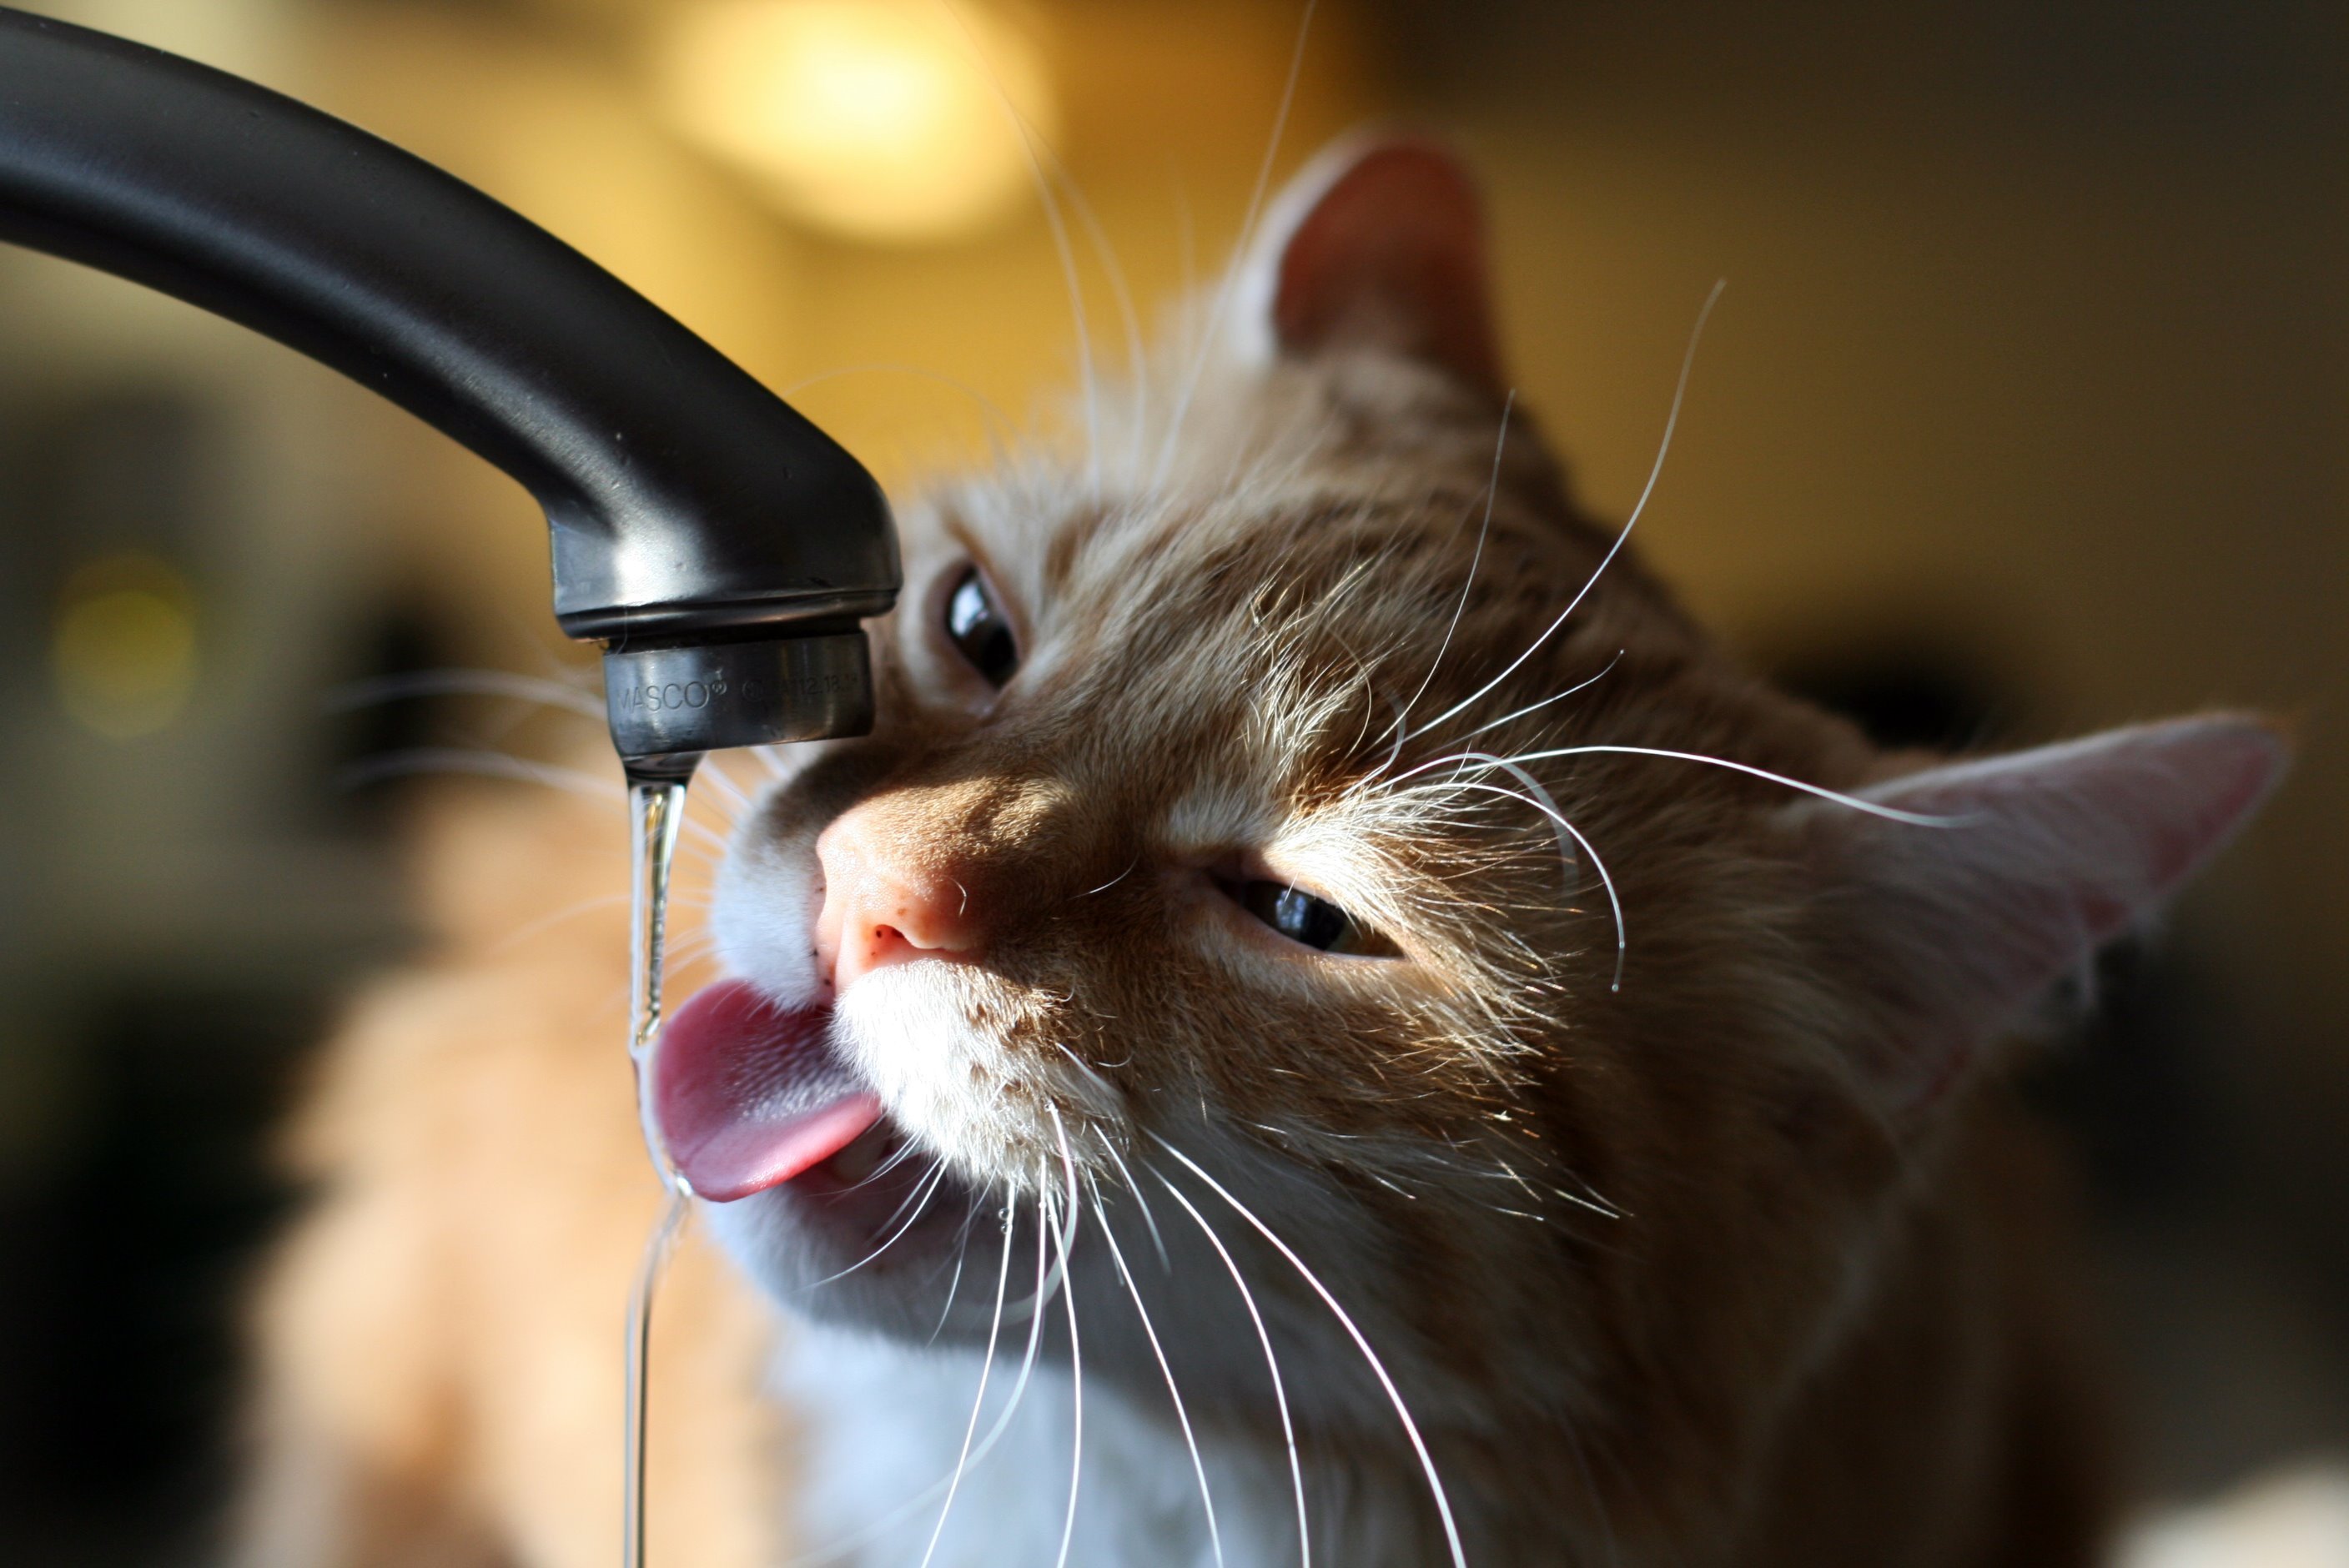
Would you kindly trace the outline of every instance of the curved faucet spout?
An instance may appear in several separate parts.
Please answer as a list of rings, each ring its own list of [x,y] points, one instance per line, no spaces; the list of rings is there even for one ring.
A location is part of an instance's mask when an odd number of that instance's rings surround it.
[[[555,614],[568,634],[605,642],[614,738],[625,758],[684,758],[723,746],[861,732],[872,722],[872,689],[859,620],[888,610],[900,583],[894,531],[880,490],[854,458],[698,336],[585,256],[477,190],[367,133],[243,79],[99,33],[0,8],[0,239],[74,259],[148,284],[261,331],[339,370],[440,428],[520,480],[543,505],[551,529]]]

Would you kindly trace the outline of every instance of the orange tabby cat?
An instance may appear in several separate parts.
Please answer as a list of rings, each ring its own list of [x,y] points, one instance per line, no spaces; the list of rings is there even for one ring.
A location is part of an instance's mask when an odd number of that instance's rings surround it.
[[[1473,188],[1440,150],[1391,140],[1335,149],[1291,188],[1190,353],[1094,410],[1092,439],[1071,459],[1018,459],[904,507],[907,592],[876,638],[883,721],[871,738],[793,749],[740,820],[710,898],[724,978],[677,1013],[651,1076],[656,1119],[730,1266],[698,1255],[664,1300],[655,1360],[654,1559],[665,1564],[2086,1564],[2105,1527],[2104,1446],[2061,1275],[2057,1189],[2002,1088],[2000,1048],[2051,985],[2175,890],[2268,791],[2284,748],[2255,719],[2194,717],[1983,762],[1891,755],[1738,668],[1573,503],[1498,368]],[[616,1550],[619,1304],[654,1202],[619,1044],[617,933],[565,926],[501,948],[494,932],[618,881],[618,821],[511,807],[441,854],[467,924],[447,959],[376,995],[336,1048],[300,1146],[324,1192],[268,1282],[246,1552],[254,1563],[598,1563]]]

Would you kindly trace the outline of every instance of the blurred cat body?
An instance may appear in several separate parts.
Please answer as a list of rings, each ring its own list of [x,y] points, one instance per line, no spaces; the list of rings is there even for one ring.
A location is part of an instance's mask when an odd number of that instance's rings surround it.
[[[2255,808],[2282,763],[2267,727],[2226,716],[2174,722],[1982,763],[1893,755],[1740,670],[1573,503],[1497,368],[1473,191],[1454,161],[1424,143],[1379,140],[1333,149],[1277,204],[1201,355],[1092,405],[1093,439],[1071,460],[1019,455],[905,507],[906,595],[877,638],[883,721],[871,738],[802,748],[741,811],[711,896],[722,966],[785,1016],[808,1018],[880,1119],[826,1162],[704,1209],[734,1271],[700,1253],[665,1301],[655,1349],[654,1561],[974,1564],[1671,1564],[2066,1565],[2097,1561],[2110,1499],[2094,1375],[2064,1277],[2061,1183],[1999,1085],[2003,1039],[2054,983],[2157,905]],[[618,1304],[653,1203],[619,1049],[617,933],[573,930],[439,965],[375,997],[334,1051],[302,1147],[325,1191],[268,1283],[246,1555],[253,1563],[595,1563],[616,1549]],[[617,880],[617,821],[507,816],[451,863],[502,894],[588,845],[605,888]]]

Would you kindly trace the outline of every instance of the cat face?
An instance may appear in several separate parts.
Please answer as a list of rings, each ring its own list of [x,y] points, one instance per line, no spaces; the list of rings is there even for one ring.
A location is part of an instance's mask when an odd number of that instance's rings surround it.
[[[678,1104],[671,1144],[752,1150],[683,1160],[736,1256],[789,1307],[914,1340],[1022,1344],[1162,1397],[1170,1379],[1201,1418],[1395,1442],[1398,1404],[1454,1449],[1500,1452],[1530,1429],[1599,1432],[1619,1457],[1661,1441],[1734,1449],[1868,1282],[1872,1246],[1997,1029],[2081,952],[2177,883],[2263,791],[2281,754],[2264,729],[2227,719],[2137,732],[2004,766],[1920,772],[1736,669],[1570,501],[1537,435],[1497,383],[1472,195],[1456,165],[1422,145],[1392,143],[1333,153],[1285,199],[1238,283],[1226,338],[1117,400],[1118,430],[1066,463],[1021,457],[904,509],[905,596],[875,637],[882,723],[872,738],[802,748],[735,835],[714,916],[726,963],[770,1012],[679,1016]]]
[[[1416,727],[1472,697],[1556,615],[1551,589],[1595,568],[1600,540],[1493,486],[1500,407],[1410,367],[1369,359],[1340,368],[1272,367],[1216,387],[1221,418],[1263,444],[1185,454],[1183,476],[1098,493],[1050,470],[957,485],[906,512],[905,606],[883,632],[883,729],[810,760],[743,828],[723,876],[718,920],[730,965],[789,1006],[829,1005],[828,1040],[887,1111],[846,1163],[916,1151],[854,1195],[813,1197],[804,1176],[724,1212],[786,1293],[857,1263],[918,1204],[934,1160],[947,1171],[906,1234],[869,1265],[806,1296],[808,1305],[930,1332],[965,1239],[963,1332],[985,1332],[1003,1202],[1021,1218],[1016,1257],[1033,1294],[1035,1206],[1145,1188],[1111,1204],[1133,1265],[1171,1244],[1215,1296],[1211,1332],[1181,1336],[1241,1351],[1226,1377],[1261,1381],[1260,1352],[1213,1247],[1160,1189],[1154,1242],[1140,1208],[1185,1153],[1231,1171],[1235,1137],[1301,1162],[1293,1193],[1243,1179],[1268,1223],[1319,1225],[1376,1195],[1463,1189],[1480,1214],[1554,1205],[1524,1191],[1549,1161],[1494,1137],[1556,1025],[1538,1012],[1581,963],[1608,984],[1616,945],[1600,889],[1540,811],[1498,789],[1458,789],[1431,759],[1492,741],[1467,732],[1617,661],[1593,618],[1440,728]],[[1080,1319],[1127,1302],[1116,1261],[1078,1251]],[[1354,400],[1358,381],[1403,428],[1387,438]],[[1216,1228],[1253,1257],[1265,1243],[1226,1209]],[[1542,477],[1529,432],[1510,477]],[[1167,1337],[1183,1309],[1156,1281]],[[1481,539],[1488,565],[1473,589],[1464,573]],[[1670,650],[1685,639],[1668,615],[1651,640]],[[1340,1221],[1381,1253],[1378,1224]]]

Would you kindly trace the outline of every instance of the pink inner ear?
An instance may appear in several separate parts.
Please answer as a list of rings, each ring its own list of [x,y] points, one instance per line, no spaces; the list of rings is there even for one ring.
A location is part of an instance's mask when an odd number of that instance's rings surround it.
[[[2274,727],[2254,717],[2216,716],[2128,728],[2018,755],[1927,770],[1864,791],[1876,803],[1957,820],[1951,827],[1921,828],[1872,819],[1813,817],[1827,839],[1838,897],[1855,899],[1873,971],[1868,987],[1889,1010],[1892,1037],[1882,1062],[1896,1099],[1911,1104],[1957,1078],[1985,1042],[2013,1025],[2051,984],[2085,960],[2096,946],[2151,914],[2245,822],[2280,777],[2288,749]]]
[[[1442,367],[1470,386],[1497,397],[1503,387],[1488,305],[1482,218],[1475,186],[1456,159],[1437,145],[1392,140],[1361,150],[1340,148],[1326,157],[1347,160],[1333,179],[1324,165],[1301,175],[1289,201],[1311,195],[1280,250],[1270,310],[1274,336],[1283,348],[1302,354],[1353,343],[1380,346]]]

